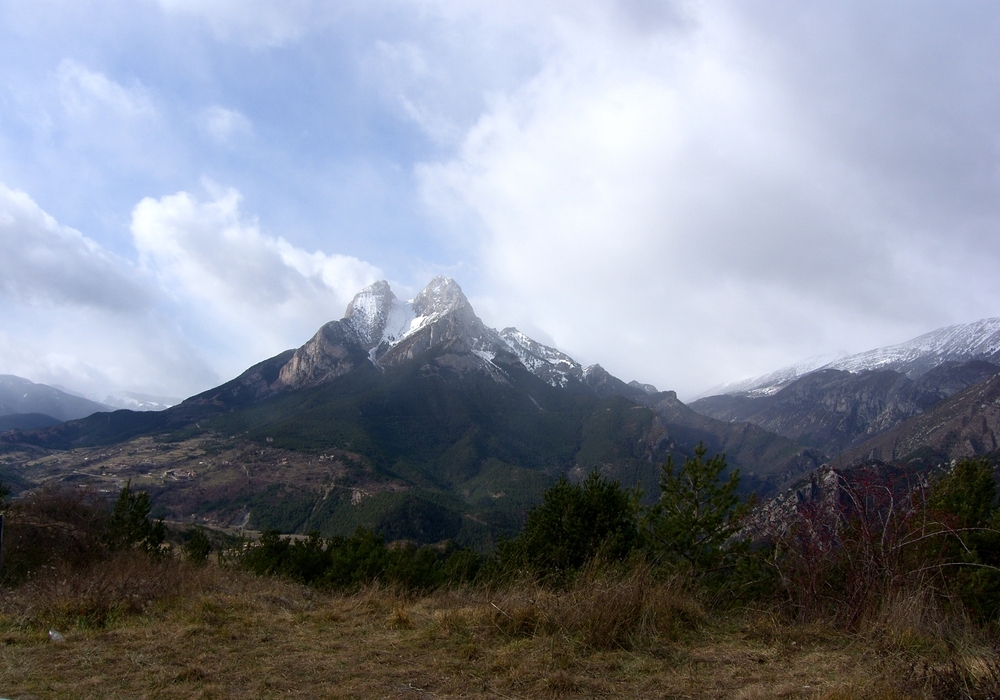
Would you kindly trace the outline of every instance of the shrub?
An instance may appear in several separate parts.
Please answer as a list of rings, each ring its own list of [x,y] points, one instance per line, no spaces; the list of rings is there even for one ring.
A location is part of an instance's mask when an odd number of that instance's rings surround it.
[[[993,466],[984,458],[960,460],[948,473],[931,484],[927,500],[928,522],[925,529],[936,538],[924,537],[922,553],[927,566],[933,566],[961,600],[966,610],[980,621],[996,620],[1000,612],[1000,512]]]
[[[0,564],[0,583],[11,586],[19,584],[44,567],[51,567],[57,564],[79,568],[104,559],[107,553],[102,541],[107,521],[107,510],[103,499],[93,491],[47,485],[11,505],[5,517],[3,560]]]
[[[524,581],[503,588],[490,600],[489,629],[508,637],[526,637],[557,634],[569,637],[592,649],[628,649],[645,647],[658,642],[671,641],[699,626],[706,617],[702,607],[685,589],[679,578],[660,579],[648,564],[642,562],[609,566],[595,562],[580,571],[574,581],[562,590],[555,590],[536,581]]]
[[[494,575],[509,576],[523,570],[536,578],[560,585],[567,583],[574,573],[596,557],[609,561],[624,561],[639,544],[638,493],[624,490],[619,483],[605,480],[595,471],[581,484],[573,484],[563,477],[543,494],[543,502],[529,511],[523,530],[514,540],[502,542],[499,546],[493,564]]]
[[[186,533],[187,539],[184,545],[184,550],[185,554],[190,561],[198,565],[206,563],[209,555],[212,550],[212,545],[210,539],[203,529],[199,528],[193,528]]]
[[[343,590],[353,589],[379,581],[411,590],[427,590],[470,581],[478,574],[481,558],[470,550],[447,544],[440,546],[417,546],[411,543],[386,544],[383,538],[370,530],[359,528],[354,535],[347,537],[333,537],[324,541],[318,532],[313,532],[306,539],[293,540],[284,537],[276,530],[265,531],[257,542],[243,548],[234,558],[238,564],[259,575],[276,575],[319,587]]]
[[[102,627],[122,616],[146,613],[160,601],[181,596],[202,584],[215,574],[205,569],[195,571],[184,562],[166,558],[152,558],[139,551],[122,551],[81,567],[72,567],[58,562],[42,576],[33,577],[9,596],[0,597],[0,612],[24,624],[61,627]]]
[[[142,491],[132,492],[129,481],[122,489],[109,517],[103,541],[111,552],[137,548],[149,554],[157,554],[166,537],[166,530],[162,518],[154,522],[149,519],[151,508],[149,493]]]

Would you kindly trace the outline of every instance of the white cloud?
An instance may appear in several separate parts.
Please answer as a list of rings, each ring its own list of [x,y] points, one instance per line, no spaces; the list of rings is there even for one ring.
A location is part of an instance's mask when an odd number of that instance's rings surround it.
[[[221,145],[229,145],[234,139],[252,134],[252,124],[246,116],[237,110],[228,109],[220,106],[214,105],[202,111],[198,120],[199,125],[212,140]]]
[[[46,305],[67,304],[74,307],[87,306],[111,311],[133,313],[149,307],[151,301],[149,294],[127,262],[109,253],[77,231],[59,224],[45,212],[24,192],[12,190],[0,183],[0,292],[24,302]]]
[[[61,98],[65,109],[71,116],[103,116],[110,113],[118,117],[131,118],[151,117],[155,115],[155,109],[149,96],[144,88],[138,86],[128,89],[101,73],[92,71],[76,61],[65,59],[60,64],[56,72]]]
[[[198,319],[203,331],[225,350],[219,354],[229,371],[241,371],[251,364],[287,348],[301,344],[323,323],[339,318],[356,291],[382,276],[380,269],[353,257],[301,250],[284,239],[263,234],[255,220],[245,217],[240,210],[241,195],[234,189],[220,190],[210,185],[215,197],[203,202],[185,191],[158,199],[145,198],[133,210],[132,231],[141,262],[160,277],[163,286]]]
[[[383,275],[379,269],[355,258],[303,250],[284,239],[263,234],[255,220],[240,213],[240,193],[207,184],[212,197],[202,202],[186,192],[139,202],[133,210],[132,232],[141,267],[137,268],[76,231],[59,224],[25,193],[0,186],[0,313],[5,321],[0,333],[0,373],[12,373],[45,383],[57,383],[99,396],[119,389],[166,395],[189,395],[233,376],[265,358],[306,341],[323,323],[340,318],[354,293]]]
[[[156,310],[158,291],[131,265],[71,228],[60,225],[25,193],[0,185],[0,315],[4,320],[0,335],[0,373],[11,373],[44,383],[56,383],[99,396],[110,391],[127,389],[179,394],[208,386],[219,378],[185,340],[179,328]]]
[[[869,148],[847,151],[818,131],[826,126],[811,112],[820,97],[789,81],[758,34],[722,6],[698,5],[695,21],[654,32],[626,24],[612,27],[601,11],[583,12],[559,24],[554,48],[533,80],[497,96],[464,138],[456,157],[417,168],[428,203],[464,231],[477,230],[484,284],[506,315],[548,330],[559,345],[628,378],[640,378],[690,395],[721,381],[768,369],[836,347],[859,351],[941,325],[967,313],[996,314],[985,302],[975,303],[954,271],[984,266],[964,253],[946,268],[932,251],[942,239],[898,215],[900,199],[915,212],[927,207],[925,200],[871,166]],[[980,221],[973,212],[950,210],[943,223],[952,229]],[[993,277],[982,273],[979,291],[986,300],[1000,290]],[[982,237],[972,236],[945,246],[953,251]],[[932,279],[917,277],[916,270],[934,270]],[[997,260],[995,244],[985,258]]]
[[[120,314],[110,314],[103,309],[58,307],[39,309],[0,303],[5,321],[0,333],[0,372],[21,376],[40,383],[57,384],[98,399],[114,391],[137,391],[160,395],[187,396],[220,383],[220,377],[201,353],[188,343],[180,329],[161,313],[150,313],[123,318]]]

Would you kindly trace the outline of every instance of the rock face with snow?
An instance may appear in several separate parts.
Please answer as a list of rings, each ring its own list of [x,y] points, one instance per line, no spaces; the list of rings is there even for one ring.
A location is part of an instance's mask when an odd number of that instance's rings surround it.
[[[366,362],[382,370],[400,365],[433,348],[437,348],[448,357],[439,361],[461,370],[483,370],[499,381],[504,381],[504,365],[519,362],[530,372],[553,386],[563,387],[583,380],[584,371],[580,364],[564,353],[533,340],[515,328],[507,328],[499,332],[486,326],[478,317],[458,284],[448,277],[437,277],[410,301],[397,299],[386,281],[379,281],[360,291],[348,306],[343,319],[326,324],[280,368],[275,388],[298,388],[317,385],[348,373]]]
[[[794,381],[819,370],[832,369],[855,373],[878,370],[891,370],[915,379],[935,368],[948,363],[962,363],[972,361],[983,361],[1000,365],[1000,318],[988,318],[972,323],[941,328],[905,342],[852,355],[817,356],[761,376],[732,382],[712,388],[703,396],[736,395],[755,397],[771,395]]]
[[[911,378],[919,377],[934,368],[949,362],[965,362],[976,360],[1000,364],[1000,318],[989,318],[972,323],[942,328],[923,335],[907,342],[846,357],[830,363],[827,367],[856,373],[875,369],[890,369],[904,374]]]
[[[820,449],[830,456],[835,456],[922,414],[953,395],[1000,373],[1000,317],[940,329],[901,344],[841,358],[816,367],[817,362],[810,361],[780,370],[737,386],[731,385],[729,391],[694,401],[691,407],[707,416],[728,421],[745,421]]]

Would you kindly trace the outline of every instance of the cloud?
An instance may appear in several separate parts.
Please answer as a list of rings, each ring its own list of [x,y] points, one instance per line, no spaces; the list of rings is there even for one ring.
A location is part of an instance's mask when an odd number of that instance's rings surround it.
[[[382,276],[381,269],[352,257],[301,250],[282,238],[265,235],[256,221],[240,212],[241,195],[234,189],[222,190],[210,184],[212,198],[202,202],[186,191],[157,199],[145,198],[134,208],[131,229],[142,264],[159,277],[163,286],[198,319],[204,332],[225,348],[223,363],[233,371],[240,371],[250,364],[306,340],[322,323],[342,317],[343,311],[358,290]]]
[[[254,47],[279,46],[300,38],[313,24],[322,7],[313,0],[157,0],[163,12],[196,17],[206,22],[218,38],[228,41],[238,41]]]
[[[154,116],[156,111],[146,90],[140,86],[128,89],[117,83],[101,73],[92,71],[76,61],[64,59],[60,64],[56,72],[61,99],[67,112],[74,116],[104,116],[109,113],[115,116],[129,119]]]
[[[73,229],[60,225],[40,208],[26,193],[13,190],[0,183],[0,293],[33,305],[69,305],[75,307],[85,306],[121,313],[138,313],[151,305],[150,295],[128,263],[104,250],[94,242]]]
[[[198,120],[199,126],[212,140],[221,145],[229,145],[235,138],[252,134],[252,125],[249,119],[239,111],[225,108],[218,105],[214,105],[202,111]]]
[[[140,267],[112,254],[78,232],[59,224],[26,194],[0,185],[0,311],[5,321],[0,333],[0,371],[47,383],[56,383],[99,396],[115,390],[134,390],[167,395],[189,395],[238,374],[251,365],[308,339],[323,323],[340,318],[355,292],[382,276],[381,269],[352,257],[305,251],[282,238],[263,234],[255,219],[240,212],[241,194],[208,183],[210,197],[203,201],[186,192],[139,202],[134,208],[131,229]]]
[[[857,351],[947,323],[997,313],[987,302],[1000,288],[987,269],[998,260],[995,155],[990,173],[975,150],[990,147],[964,125],[973,113],[950,115],[937,102],[955,75],[913,76],[896,65],[870,77],[884,54],[846,72],[838,54],[810,56],[808,77],[782,57],[806,11],[766,27],[724,5],[693,5],[694,15],[670,15],[659,30],[628,21],[609,23],[603,10],[582,11],[560,22],[550,52],[532,80],[497,95],[464,136],[456,156],[417,167],[426,202],[462,231],[476,231],[484,284],[506,315],[548,330],[558,345],[622,374],[677,389],[688,396],[721,381],[769,369],[838,346]],[[822,107],[842,102],[863,110],[851,125],[839,124]],[[858,90],[872,100],[870,106],[842,93]],[[885,112],[895,112],[890,134],[879,119]],[[896,73],[895,93],[878,93]],[[906,35],[907,50],[920,53],[917,39]],[[977,291],[960,271],[976,271]],[[982,73],[974,66],[952,66],[959,73]],[[836,78],[841,95],[825,92]],[[960,195],[950,179],[966,179]],[[998,106],[988,97],[982,117]],[[936,97],[921,102],[921,89]]]
[[[158,289],[127,261],[110,253],[75,230],[59,224],[26,194],[0,184],[0,313],[5,321],[0,332],[0,370],[45,383],[58,383],[99,397],[110,391],[129,389],[164,393],[189,391],[215,383],[219,377],[185,339],[178,325],[162,315]]]
[[[102,309],[60,307],[28,308],[0,300],[0,307],[5,321],[0,333],[0,366],[4,372],[49,385],[57,384],[100,400],[110,392],[130,390],[169,396],[187,396],[219,383],[220,376],[202,353],[188,342],[178,325],[165,315],[153,312],[125,318]]]

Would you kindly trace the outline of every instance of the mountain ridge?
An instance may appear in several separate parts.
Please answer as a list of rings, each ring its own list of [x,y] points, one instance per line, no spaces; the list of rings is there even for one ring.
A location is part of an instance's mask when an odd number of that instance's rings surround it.
[[[0,416],[20,414],[42,414],[60,421],[82,418],[97,412],[104,412],[112,410],[109,406],[58,389],[44,384],[39,384],[18,376],[0,374]]]
[[[159,413],[121,411],[0,438],[0,447],[13,454],[31,445],[36,478],[63,478],[116,484],[127,475],[174,518],[201,517],[281,529],[311,527],[339,535],[363,522],[417,538],[443,533],[471,544],[517,528],[525,511],[560,474],[581,475],[597,470],[628,485],[641,485],[648,498],[658,492],[659,466],[669,456],[690,457],[698,444],[730,454],[731,468],[743,470],[746,487],[773,491],[790,478],[818,466],[822,456],[792,441],[747,424],[733,425],[696,414],[678,401],[675,393],[616,378],[599,365],[584,367],[563,352],[536,342],[515,328],[491,329],[481,322],[454,279],[436,278],[410,301],[398,300],[383,280],[358,292],[342,319],[324,324],[305,344],[258,363],[231,380]],[[166,450],[168,445],[189,445],[187,459],[179,456],[151,471],[145,458],[129,458],[127,470],[110,454],[150,454],[150,441]],[[36,450],[52,450],[52,469],[45,470]],[[234,454],[241,464],[210,459],[212,454]],[[370,520],[359,522],[358,502]]]
[[[964,362],[976,360],[1000,364],[1000,317],[991,317],[968,323],[942,327],[900,343],[853,354],[819,355],[756,377],[725,383],[703,393],[699,398],[721,395],[746,395],[755,397],[773,394],[794,381],[814,372],[829,369],[843,370],[854,373],[882,369],[891,369],[914,379],[936,367],[949,362]]]

